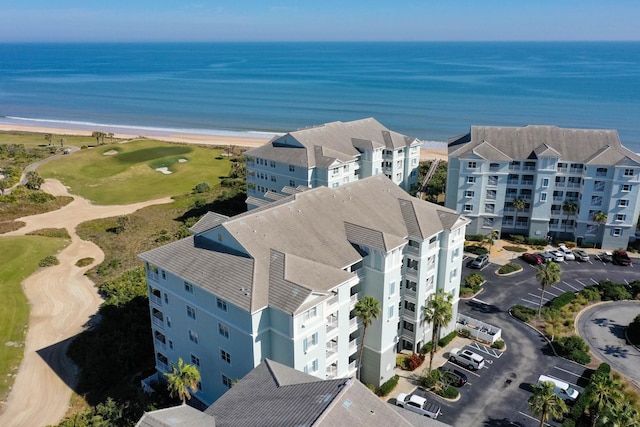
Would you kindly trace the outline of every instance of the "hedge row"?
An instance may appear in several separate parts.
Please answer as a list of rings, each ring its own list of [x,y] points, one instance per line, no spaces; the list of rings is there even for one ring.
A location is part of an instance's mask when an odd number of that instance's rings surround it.
[[[381,396],[385,396],[389,394],[397,385],[399,378],[398,374],[393,376],[395,377],[393,377],[381,385],[379,389],[377,394]]]
[[[556,309],[558,310],[575,300],[576,296],[574,292],[565,292],[551,301],[550,306],[552,309]]]

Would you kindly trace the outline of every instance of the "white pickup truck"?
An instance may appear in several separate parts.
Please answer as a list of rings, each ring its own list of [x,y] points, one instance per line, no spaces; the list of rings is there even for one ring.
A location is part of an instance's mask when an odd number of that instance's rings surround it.
[[[396,400],[396,405],[404,408],[416,413],[435,419],[441,414],[441,408],[437,404],[430,402],[426,399],[420,396],[413,394],[400,393]]]

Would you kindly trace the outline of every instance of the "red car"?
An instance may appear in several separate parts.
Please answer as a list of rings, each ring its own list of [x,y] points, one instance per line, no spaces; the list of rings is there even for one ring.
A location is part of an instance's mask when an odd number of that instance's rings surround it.
[[[539,265],[543,263],[543,258],[538,255],[531,253],[524,253],[521,255],[521,259],[522,259],[526,262],[532,265]]]
[[[627,266],[632,264],[632,262],[626,251],[622,250],[614,250],[612,254],[612,261],[613,263],[618,265]]]

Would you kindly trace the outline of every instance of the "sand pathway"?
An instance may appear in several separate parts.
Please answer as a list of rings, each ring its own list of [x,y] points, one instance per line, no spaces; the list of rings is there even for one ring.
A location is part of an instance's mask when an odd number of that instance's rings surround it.
[[[0,416],[0,426],[8,427],[21,426],[36,427],[59,423],[67,411],[76,375],[74,366],[66,356],[66,349],[70,339],[82,331],[89,320],[96,313],[101,302],[93,283],[83,274],[89,269],[103,261],[104,255],[100,248],[94,244],[80,239],[75,232],[76,226],[84,221],[127,214],[149,205],[172,202],[169,197],[130,205],[110,206],[97,206],[78,196],[71,195],[75,199],[60,210],[18,219],[25,222],[27,226],[2,236],[20,235],[43,228],[66,228],[72,237],[71,244],[58,254],[60,265],[39,270],[24,281],[23,287],[31,308],[24,358],[7,401],[2,408],[3,412]],[[41,189],[57,196],[70,195],[59,181],[47,179]],[[74,265],[78,260],[87,257],[95,258],[94,264],[81,268]]]

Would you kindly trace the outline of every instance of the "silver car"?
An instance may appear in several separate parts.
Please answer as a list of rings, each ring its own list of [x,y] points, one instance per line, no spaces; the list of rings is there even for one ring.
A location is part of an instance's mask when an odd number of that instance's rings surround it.
[[[573,254],[574,254],[576,260],[586,262],[590,261],[589,260],[589,254],[582,250],[573,250]]]

